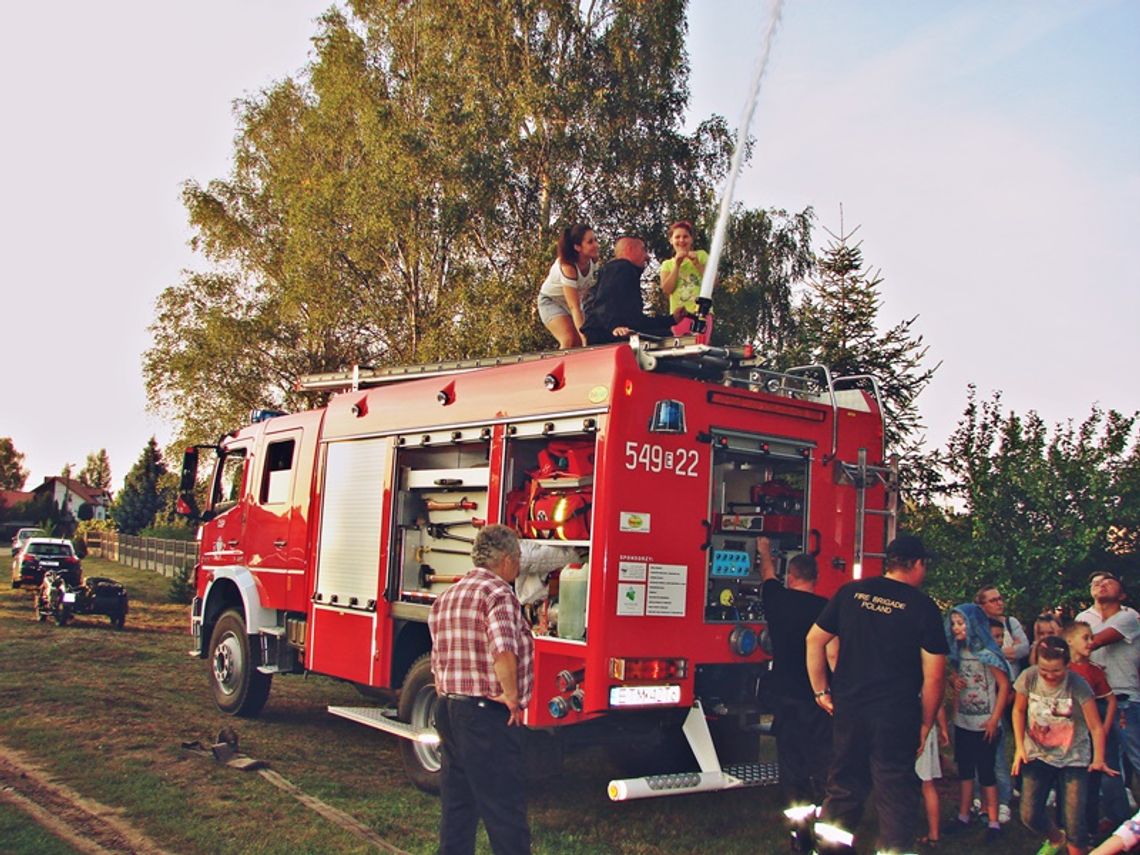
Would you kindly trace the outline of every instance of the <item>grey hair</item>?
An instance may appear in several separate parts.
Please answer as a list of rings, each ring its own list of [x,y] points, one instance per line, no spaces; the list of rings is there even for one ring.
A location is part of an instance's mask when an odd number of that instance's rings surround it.
[[[476,534],[472,549],[472,559],[475,566],[494,570],[501,564],[504,558],[519,555],[520,551],[519,539],[515,530],[505,525],[493,524],[482,527]]]

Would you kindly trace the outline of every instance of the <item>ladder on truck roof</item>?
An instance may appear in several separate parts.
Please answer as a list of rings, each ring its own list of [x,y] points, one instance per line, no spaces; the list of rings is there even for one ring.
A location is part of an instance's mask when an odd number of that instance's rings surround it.
[[[517,364],[565,356],[565,351],[547,351],[535,353],[521,354],[381,367],[355,366],[349,370],[308,374],[299,378],[296,388],[300,391],[355,391],[400,381],[433,377],[447,374],[464,373],[485,368]]]
[[[299,391],[354,391],[402,381],[469,372],[482,369],[567,357],[572,351],[557,350],[508,355],[379,367],[353,365],[352,369],[303,375],[296,384]],[[643,371],[671,370],[688,375],[708,379],[714,374],[719,381],[725,373],[760,364],[763,360],[753,356],[751,347],[716,347],[699,343],[697,336],[657,337],[634,335],[629,342]]]

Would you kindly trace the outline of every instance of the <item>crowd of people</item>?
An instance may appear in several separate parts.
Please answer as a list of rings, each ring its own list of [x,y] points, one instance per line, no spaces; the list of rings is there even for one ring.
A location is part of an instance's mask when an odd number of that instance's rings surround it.
[[[557,247],[557,255],[539,291],[537,302],[539,317],[562,349],[621,341],[634,334],[681,335],[691,332],[708,256],[707,252],[694,249],[693,225],[685,220],[670,225],[669,239],[674,254],[660,264],[660,288],[669,300],[669,314],[651,315],[645,313],[640,280],[650,257],[642,238],[626,235],[618,238],[614,246],[614,258],[599,266],[599,243],[593,229],[585,224],[572,224],[561,233]]]
[[[1124,851],[1140,842],[1140,815],[1125,783],[1140,791],[1140,617],[1125,602],[1124,582],[1112,572],[1100,571],[1090,577],[1091,606],[1067,622],[1051,612],[1036,618],[1031,642],[1019,621],[1007,613],[1000,589],[988,584],[944,613],[920,588],[926,575],[926,552],[919,538],[903,535],[888,545],[885,575],[848,583],[829,602],[813,595],[815,568],[788,563],[785,586],[777,580],[770,545],[763,537],[757,545],[776,672],[776,732],[782,780],[789,802],[820,805],[814,815],[793,809],[788,816],[820,830],[809,838],[820,852],[851,852],[867,799],[874,790],[879,824],[879,851],[904,852],[936,848],[941,840],[984,822],[986,842],[1000,844],[1015,801],[1020,822],[1043,839],[1038,855],[1087,853],[1096,842],[1095,855]],[[944,820],[936,781],[943,776],[942,753],[951,747],[958,780],[956,811]],[[830,727],[820,726],[804,709],[811,702],[830,718]],[[807,753],[801,743],[809,738],[827,750]]]
[[[809,813],[788,811],[800,825],[795,834],[822,852],[855,852],[854,835],[873,790],[878,817],[879,851],[904,853],[937,846],[944,836],[962,833],[981,819],[986,841],[1000,846],[1016,798],[1020,822],[1043,839],[1038,855],[1087,853],[1095,842],[1094,855],[1127,851],[1140,843],[1140,816],[1125,784],[1140,789],[1140,615],[1127,605],[1122,579],[1105,570],[1090,577],[1091,606],[1067,622],[1045,613],[1034,622],[1031,642],[1018,619],[1006,614],[1001,590],[989,584],[944,613],[922,589],[928,556],[920,538],[903,534],[887,545],[885,574],[849,582],[828,601],[814,593],[819,570],[810,554],[792,555],[781,582],[769,539],[757,538],[757,555],[773,656],[774,725],[782,783],[791,804],[820,806]],[[437,599],[430,616],[433,670],[441,699],[436,716],[443,752],[441,853],[471,853],[480,817],[496,852],[530,852],[522,769],[521,714],[531,696],[533,644],[512,585],[519,572],[521,549],[514,529],[491,524],[479,530],[473,548],[474,569]],[[959,787],[956,811],[944,818],[935,781],[943,775],[942,752],[952,746]]]

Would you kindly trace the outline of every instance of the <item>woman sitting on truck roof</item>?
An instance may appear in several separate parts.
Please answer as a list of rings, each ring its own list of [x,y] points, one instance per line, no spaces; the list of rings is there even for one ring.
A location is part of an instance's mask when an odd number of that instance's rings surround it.
[[[553,263],[538,295],[538,309],[541,320],[559,342],[559,349],[567,349],[584,345],[580,330],[584,321],[582,299],[595,282],[598,268],[599,245],[593,230],[589,225],[579,223],[564,229],[558,243],[558,256]]]

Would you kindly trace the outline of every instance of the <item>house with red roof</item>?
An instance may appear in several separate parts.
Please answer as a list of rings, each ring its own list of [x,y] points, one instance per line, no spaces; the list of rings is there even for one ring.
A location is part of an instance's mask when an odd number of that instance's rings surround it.
[[[56,506],[60,509],[61,513],[74,519],[78,519],[80,506],[87,503],[92,509],[93,519],[106,519],[112,502],[112,496],[109,491],[88,486],[75,479],[61,476],[52,476],[44,479],[43,483],[32,490],[31,495],[40,496],[47,492]]]

